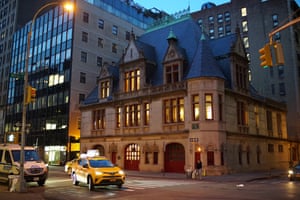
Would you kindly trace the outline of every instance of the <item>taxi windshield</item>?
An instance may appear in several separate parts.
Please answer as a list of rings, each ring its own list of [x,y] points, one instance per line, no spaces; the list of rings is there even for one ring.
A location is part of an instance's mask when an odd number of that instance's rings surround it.
[[[34,150],[24,150],[25,160],[26,161],[40,161],[40,159],[38,153]],[[14,161],[19,162],[20,160],[20,155],[21,153],[20,152],[22,151],[18,150],[12,150],[12,153]]]
[[[108,160],[95,160],[91,159],[90,161],[89,159],[90,165],[91,167],[96,168],[109,167],[113,167],[114,165]]]

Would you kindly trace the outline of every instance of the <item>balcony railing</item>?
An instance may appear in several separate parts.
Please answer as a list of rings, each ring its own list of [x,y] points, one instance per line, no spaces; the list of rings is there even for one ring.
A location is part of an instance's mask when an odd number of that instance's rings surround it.
[[[186,91],[187,87],[187,85],[185,81],[181,82],[175,83],[159,86],[156,86],[143,88],[139,90],[131,92],[121,92],[114,94],[114,100],[122,100],[129,99],[137,97],[152,96],[159,95],[163,94],[176,92],[181,91]]]

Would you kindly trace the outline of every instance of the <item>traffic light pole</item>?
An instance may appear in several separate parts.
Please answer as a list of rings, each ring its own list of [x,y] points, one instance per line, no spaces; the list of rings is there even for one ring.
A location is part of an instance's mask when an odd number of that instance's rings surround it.
[[[24,150],[25,142],[26,120],[26,114],[28,101],[27,103],[27,99],[28,77],[29,59],[30,51],[32,30],[35,23],[36,19],[40,12],[46,8],[46,7],[59,4],[58,2],[53,2],[55,3],[50,3],[46,4],[39,9],[34,15],[34,16],[30,25],[30,28],[27,37],[27,44],[25,62],[24,80],[23,97],[22,121],[21,134],[21,146],[20,165],[20,169],[19,188],[19,192],[26,192],[27,190],[26,186],[26,182],[24,178],[24,170],[25,154]]]
[[[273,36],[280,31],[281,31],[300,21],[300,17],[299,17],[295,19],[282,26],[277,28],[269,33],[269,43],[265,44],[263,48],[259,49],[261,64],[261,66],[265,68],[268,67],[272,67],[275,63],[275,66],[279,66],[284,65],[284,58],[282,46],[279,42],[273,41]],[[274,51],[275,55],[275,62],[273,62],[272,57],[272,51]]]
[[[300,17],[297,18],[293,20],[292,20],[286,24],[276,29],[269,33],[270,46],[271,45],[273,44],[273,35],[279,32],[280,31],[285,29],[296,23],[300,22]]]
[[[23,95],[22,119],[21,136],[21,146],[20,165],[19,189],[19,192],[26,192],[27,190],[26,186],[26,182],[24,178],[24,170],[25,154],[24,150],[25,144],[25,140],[26,122],[26,118],[27,104],[30,102],[27,102],[27,96],[29,95],[27,89],[29,85],[28,84],[28,75],[29,61],[30,49],[31,43],[30,45],[31,40],[32,30],[35,23],[36,19],[41,12],[46,8],[52,6],[59,5],[62,3],[58,1],[54,1],[56,2],[51,2],[44,5],[40,8],[37,10],[32,19],[27,37],[27,44],[25,62],[24,80]],[[72,10],[73,8],[73,4],[69,3],[67,5],[67,3],[63,6],[68,10]]]

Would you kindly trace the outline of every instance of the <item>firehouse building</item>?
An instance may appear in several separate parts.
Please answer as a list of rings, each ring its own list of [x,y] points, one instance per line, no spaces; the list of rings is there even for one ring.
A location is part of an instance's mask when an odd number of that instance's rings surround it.
[[[81,152],[85,152],[89,149],[98,149],[101,153],[126,170],[177,172],[182,173],[189,169],[194,169],[197,160],[202,160],[204,172],[208,175],[218,175],[244,171],[274,169],[286,169],[291,161],[291,147],[287,141],[286,120],[286,105],[259,95],[249,83],[249,67],[244,47],[240,36],[239,29],[233,34],[216,39],[209,39],[201,28],[188,15],[179,19],[153,27],[141,36],[137,37],[132,33],[128,46],[119,62],[113,65],[105,64],[100,70],[95,88],[80,106],[81,114]]]

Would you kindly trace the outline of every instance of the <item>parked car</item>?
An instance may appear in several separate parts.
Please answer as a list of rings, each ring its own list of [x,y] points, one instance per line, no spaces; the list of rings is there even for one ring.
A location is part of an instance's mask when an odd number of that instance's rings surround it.
[[[115,185],[121,188],[125,181],[125,172],[119,167],[114,165],[110,160],[103,156],[86,156],[82,155],[78,160],[76,165],[73,165],[72,170],[71,178],[74,185],[78,185],[80,183],[88,184],[89,191],[93,191],[95,186],[102,186]]]
[[[31,146],[24,146],[24,178],[26,182],[37,182],[39,186],[43,186],[48,178],[48,165],[41,160],[35,148]],[[0,144],[0,181],[9,183],[9,175],[20,175],[21,150],[21,146],[18,144]]]
[[[292,167],[288,172],[288,176],[290,180],[290,181],[294,181],[295,179],[300,178],[300,163],[298,163],[298,164]]]

